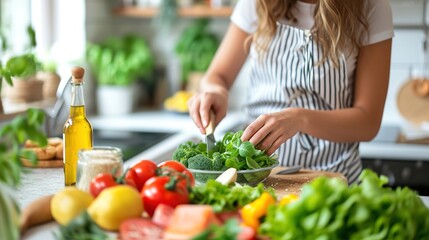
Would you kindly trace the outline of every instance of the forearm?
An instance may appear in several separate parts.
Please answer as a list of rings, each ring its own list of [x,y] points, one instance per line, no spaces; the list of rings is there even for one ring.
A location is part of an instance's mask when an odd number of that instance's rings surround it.
[[[373,116],[362,109],[358,108],[350,108],[346,109],[326,111],[320,110],[298,109],[297,110],[301,120],[300,132],[306,133],[315,137],[331,141],[342,142],[369,141],[375,137],[379,129],[381,122],[381,115],[377,116]]]

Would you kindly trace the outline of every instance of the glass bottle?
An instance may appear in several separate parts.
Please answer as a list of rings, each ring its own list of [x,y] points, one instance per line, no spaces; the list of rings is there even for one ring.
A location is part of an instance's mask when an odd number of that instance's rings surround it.
[[[92,147],[92,137],[93,131],[90,123],[86,117],[85,109],[83,85],[84,69],[81,67],[74,67],[72,70],[72,76],[71,80],[72,92],[69,116],[64,125],[63,131],[64,157],[63,155],[64,163],[64,168],[65,186],[73,186],[76,184],[77,170],[78,152],[82,149],[87,149]]]

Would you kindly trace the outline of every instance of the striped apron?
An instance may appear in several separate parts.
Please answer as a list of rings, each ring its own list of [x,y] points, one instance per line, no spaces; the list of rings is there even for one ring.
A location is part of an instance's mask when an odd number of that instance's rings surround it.
[[[248,86],[248,99],[246,110],[249,122],[253,121],[262,114],[277,112],[290,107],[304,108],[316,110],[328,110],[348,108],[352,106],[353,96],[353,80],[347,77],[347,68],[344,54],[339,60],[339,67],[336,68],[330,60],[317,64],[322,56],[321,47],[312,39],[310,30],[304,30],[278,23],[276,33],[267,50],[260,59],[253,46],[249,54],[251,63],[250,82]],[[346,143],[329,141],[314,137],[304,133],[298,133],[283,144],[276,152],[281,165],[285,166],[300,165],[305,168],[343,173],[351,184],[355,182],[360,174],[362,167],[358,149],[359,143]]]

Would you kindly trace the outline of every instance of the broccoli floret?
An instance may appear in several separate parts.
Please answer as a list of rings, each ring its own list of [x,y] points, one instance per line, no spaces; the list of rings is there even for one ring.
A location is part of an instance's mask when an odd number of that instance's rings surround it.
[[[183,144],[180,144],[177,149],[173,152],[172,159],[173,159],[180,162],[186,166],[187,168],[188,166],[188,159],[201,153],[197,150],[196,149],[197,144],[194,143],[189,141]]]
[[[202,154],[198,154],[188,159],[188,168],[192,169],[205,170],[213,170],[213,164],[212,160]]]
[[[203,155],[204,154],[199,154],[197,155],[192,157],[188,159],[188,168],[192,169],[205,170],[213,170],[213,161],[209,158]],[[217,176],[215,175],[203,173],[195,173],[194,176],[197,183],[203,183],[207,181],[208,179],[213,178],[215,179]]]

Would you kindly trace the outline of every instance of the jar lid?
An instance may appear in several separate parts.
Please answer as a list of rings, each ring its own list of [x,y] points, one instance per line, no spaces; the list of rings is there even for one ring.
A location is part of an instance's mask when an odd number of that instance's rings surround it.
[[[122,150],[116,147],[104,146],[96,146],[91,148],[85,149],[81,149],[78,154],[79,156],[79,161],[84,162],[94,160],[105,160],[122,161]]]

